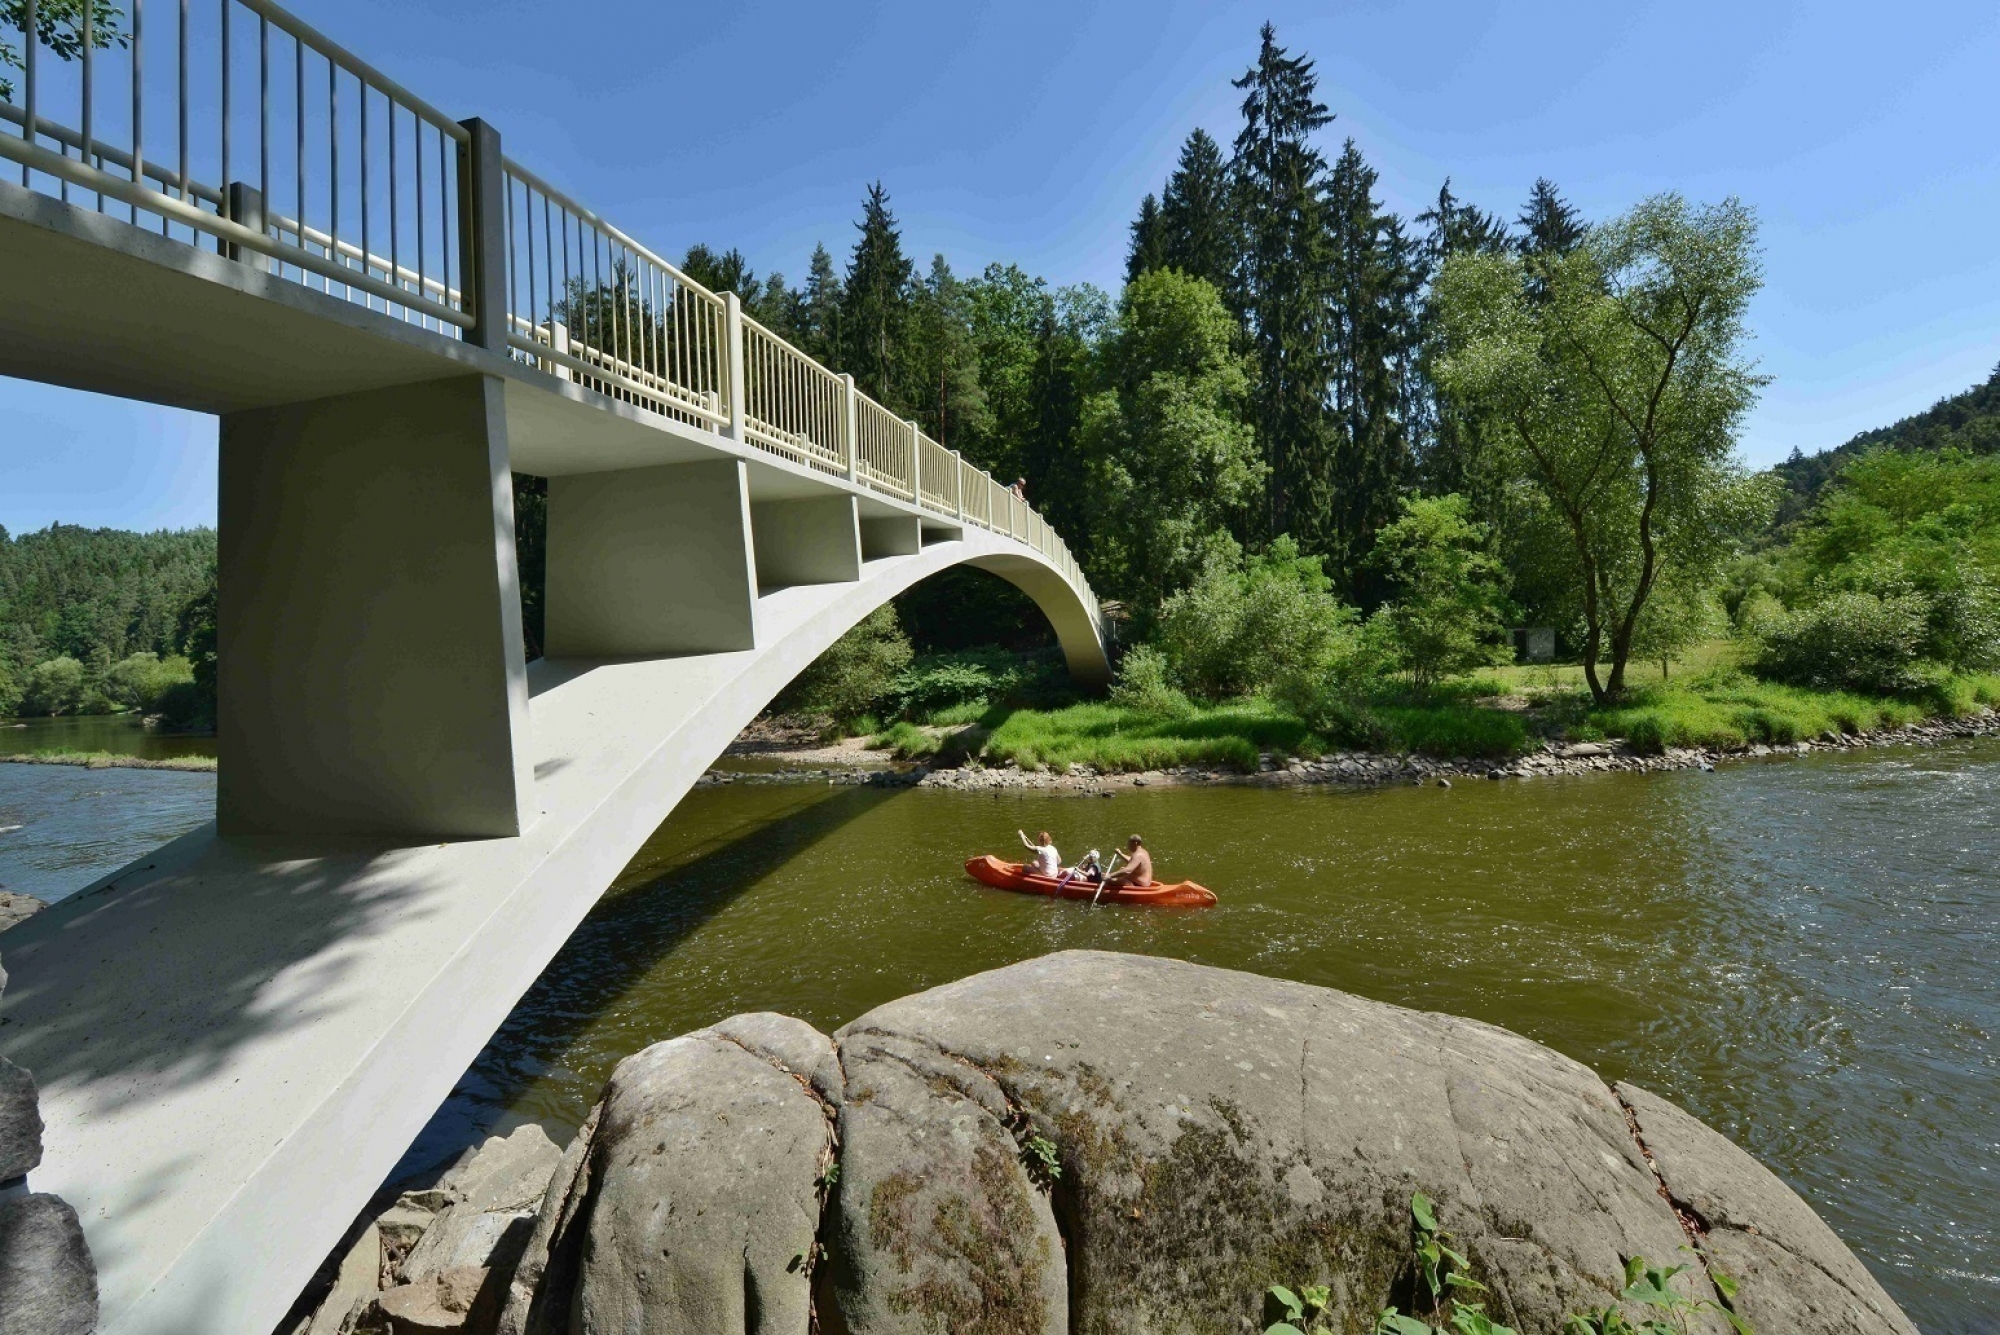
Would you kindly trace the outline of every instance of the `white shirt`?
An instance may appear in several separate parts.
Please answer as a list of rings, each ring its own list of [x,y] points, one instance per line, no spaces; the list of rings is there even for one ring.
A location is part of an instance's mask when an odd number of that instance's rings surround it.
[[[1032,868],[1035,873],[1053,878],[1059,874],[1060,866],[1059,853],[1053,844],[1035,846],[1032,852]]]

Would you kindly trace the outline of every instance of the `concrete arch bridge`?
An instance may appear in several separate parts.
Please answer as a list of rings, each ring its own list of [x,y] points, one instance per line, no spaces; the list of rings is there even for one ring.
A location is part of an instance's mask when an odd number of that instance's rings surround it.
[[[627,860],[724,746],[801,667],[879,604],[931,573],[968,563],[1013,581],[1046,612],[1079,680],[1109,675],[1095,598],[1058,536],[1007,490],[610,224],[504,154],[490,124],[452,119],[291,15],[259,0],[168,6],[129,0],[69,44],[70,61],[30,40],[13,100],[0,106],[0,373],[184,407],[221,417],[219,654],[222,733],[217,819],[8,933],[0,1050],[40,1082],[48,1152],[30,1182],[77,1207],[99,1268],[106,1332],[266,1331],[503,1017]],[[549,477],[545,658],[524,666],[509,471]]]

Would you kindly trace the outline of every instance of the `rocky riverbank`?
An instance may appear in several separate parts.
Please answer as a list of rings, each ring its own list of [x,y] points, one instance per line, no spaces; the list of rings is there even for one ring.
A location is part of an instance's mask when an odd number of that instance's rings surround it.
[[[1105,773],[1079,764],[1062,771],[969,763],[953,767],[919,764],[892,769],[830,762],[849,754],[877,755],[849,745],[799,763],[800,752],[744,747],[729,754],[798,766],[756,773],[711,769],[699,785],[816,783],[930,787],[969,791],[1044,789],[1095,795],[1148,786],[1229,784],[1269,786],[1308,785],[1378,786],[1388,784],[1523,779],[1605,772],[1650,772],[1712,768],[1736,761],[1897,745],[1930,745],[1977,736],[2000,735],[2000,711],[1986,709],[1975,714],[1862,733],[1830,733],[1790,745],[1754,745],[1734,750],[1668,748],[1664,753],[1645,753],[1622,742],[1547,742],[1533,752],[1506,760],[1338,751],[1313,758],[1263,756],[1256,774],[1195,767],[1132,773]]]
[[[1656,1314],[1627,1289],[1630,1258],[1688,1267],[1667,1286],[1689,1309],[1683,1329],[1724,1334],[1721,1306],[1764,1335],[1915,1335],[1915,1329],[1856,1258],[1791,1190],[1732,1143],[1671,1103],[1493,1026],[1386,1005],[1321,988],[1155,958],[1069,951],[972,977],[879,1007],[829,1036],[784,1015],[747,1014],[651,1047],[621,1062],[582,1129],[561,1155],[531,1126],[487,1146],[361,1220],[281,1335],[457,1331],[472,1335],[571,1335],[586,1331],[1057,1335],[1057,1331],[1261,1330],[1270,1285],[1322,1286],[1328,1328],[1368,1331],[1392,1305],[1450,1324],[1453,1299],[1524,1335],[1556,1335],[1571,1315],[1617,1307],[1634,1324]],[[1415,1247],[1447,1233],[1467,1285],[1427,1292]]]

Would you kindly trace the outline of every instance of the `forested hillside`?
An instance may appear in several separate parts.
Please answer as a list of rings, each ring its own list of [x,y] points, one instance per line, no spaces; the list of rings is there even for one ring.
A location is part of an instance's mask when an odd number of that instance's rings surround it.
[[[1929,409],[1884,427],[1862,432],[1843,444],[1809,456],[1797,451],[1775,470],[1786,484],[1786,495],[1776,518],[1781,526],[1803,515],[1823,488],[1847,463],[1876,447],[1910,452],[1954,449],[1973,455],[2000,453],[2000,365],[1986,382],[1941,400]]]
[[[0,715],[21,707],[44,714],[154,702],[173,680],[192,679],[186,661],[160,671],[165,660],[183,659],[211,621],[216,538],[212,529],[142,533],[59,525],[16,538],[0,527]]]

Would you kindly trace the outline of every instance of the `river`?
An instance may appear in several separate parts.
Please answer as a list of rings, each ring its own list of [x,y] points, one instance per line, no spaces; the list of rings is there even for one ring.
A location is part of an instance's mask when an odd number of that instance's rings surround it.
[[[411,1158],[525,1116],[563,1134],[580,1120],[615,1062],[649,1043],[744,1009],[784,1010],[827,1028],[912,990],[1058,948],[1087,947],[1154,953],[1272,974],[1501,1024],[1681,1102],[1759,1156],[1821,1211],[1929,1335],[2000,1330],[2000,1203],[1990,1186],[2000,1128],[2000,989],[2000,738],[1927,749],[1895,749],[1728,765],[1717,773],[1628,774],[1356,792],[1225,787],[1143,789],[1115,797],[745,784],[694,791],[653,837],[460,1082]],[[958,866],[968,854],[1012,845],[1016,827],[1050,828],[1067,855],[1143,831],[1166,874],[1210,884],[1223,903],[1199,913],[1101,908],[1008,895],[974,886]],[[210,782],[209,776],[143,773],[133,779]]]

